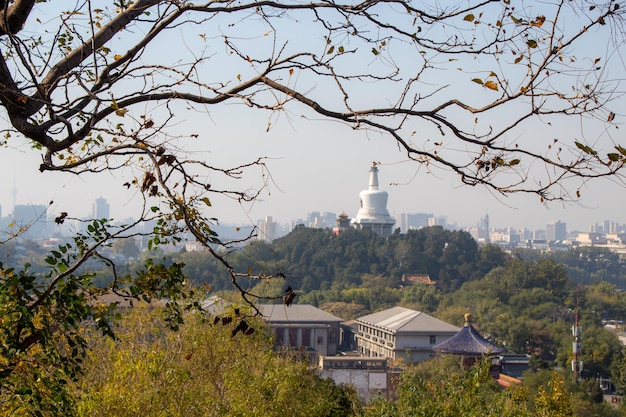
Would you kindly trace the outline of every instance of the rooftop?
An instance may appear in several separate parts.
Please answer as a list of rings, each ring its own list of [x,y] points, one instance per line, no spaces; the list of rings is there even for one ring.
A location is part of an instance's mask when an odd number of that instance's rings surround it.
[[[422,312],[417,311],[402,307],[394,307],[389,309],[358,318],[357,321],[384,328],[391,331],[412,332],[458,332],[459,328]]]
[[[291,322],[305,323],[334,322],[341,322],[344,320],[311,305],[305,304],[292,304],[289,306],[282,304],[261,304],[258,307],[266,321],[271,323],[282,322],[288,323]]]
[[[505,349],[485,339],[471,324],[471,314],[466,314],[466,321],[465,325],[456,335],[445,341],[434,346],[433,349],[437,352],[472,356],[472,355],[495,354],[503,353]]]

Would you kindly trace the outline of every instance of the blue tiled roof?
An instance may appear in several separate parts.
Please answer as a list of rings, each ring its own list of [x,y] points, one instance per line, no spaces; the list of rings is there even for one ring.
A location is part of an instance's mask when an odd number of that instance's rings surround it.
[[[505,349],[495,344],[490,342],[481,336],[477,330],[470,324],[466,324],[457,334],[443,342],[433,346],[433,350],[437,352],[464,355],[471,355],[496,354],[503,353]]]

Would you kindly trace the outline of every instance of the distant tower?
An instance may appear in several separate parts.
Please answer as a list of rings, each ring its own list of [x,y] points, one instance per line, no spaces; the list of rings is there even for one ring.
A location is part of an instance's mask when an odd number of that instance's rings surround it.
[[[258,240],[266,241],[267,242],[271,242],[278,237],[278,223],[273,220],[271,216],[266,216],[265,220],[259,221],[258,228],[259,233],[258,234]]]
[[[567,236],[566,223],[559,221],[555,221],[546,225],[546,239],[549,241],[562,241],[567,240]]]
[[[110,207],[106,199],[101,197],[96,199],[93,208],[93,215],[94,219],[110,219]]]
[[[348,215],[344,211],[338,216],[336,220],[337,224],[333,231],[335,235],[339,235],[342,232],[349,228],[350,228],[350,219]]]
[[[388,193],[378,189],[378,169],[375,164],[370,168],[369,175],[369,189],[361,191],[359,195],[360,197],[361,207],[358,212],[356,218],[351,221],[356,229],[370,229],[379,235],[385,237],[390,236],[392,232],[392,228],[396,221],[389,215],[387,208]]]

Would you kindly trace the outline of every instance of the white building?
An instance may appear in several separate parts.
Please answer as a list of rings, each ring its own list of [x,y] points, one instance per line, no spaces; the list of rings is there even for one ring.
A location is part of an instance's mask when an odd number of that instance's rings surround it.
[[[277,349],[295,350],[304,353],[310,353],[312,358],[317,361],[318,356],[329,356],[336,355],[339,350],[339,330],[342,319],[310,305],[302,304],[293,304],[289,306],[282,304],[263,304],[258,307],[274,335],[274,344]]]
[[[394,360],[401,359],[417,362],[429,359],[434,353],[432,347],[454,336],[461,329],[457,327],[424,313],[402,307],[393,307],[393,308],[355,319],[358,325],[358,331],[356,336],[359,354],[363,356],[382,357]]]
[[[279,227],[278,223],[273,220],[271,216],[266,216],[265,220],[259,221],[258,226],[258,240],[266,241],[267,242],[271,242],[279,237]]]
[[[361,206],[356,216],[352,221],[353,226],[358,229],[370,229],[379,235],[385,237],[390,236],[392,232],[392,228],[396,221],[391,217],[387,209],[388,193],[379,189],[378,174],[378,169],[375,164],[370,168],[369,175],[369,188],[360,192],[359,194]]]

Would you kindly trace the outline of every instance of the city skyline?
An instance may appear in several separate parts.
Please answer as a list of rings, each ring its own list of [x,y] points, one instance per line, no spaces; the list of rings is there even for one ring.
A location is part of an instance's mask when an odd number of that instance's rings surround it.
[[[150,134],[150,140],[176,158],[199,161],[213,168],[197,173],[212,189],[256,190],[267,187],[256,202],[244,206],[227,197],[206,193],[212,204],[205,214],[225,224],[253,224],[269,215],[284,224],[311,211],[345,212],[355,218],[359,208],[358,193],[367,188],[368,171],[374,160],[380,169],[380,187],[389,193],[388,210],[392,218],[401,213],[431,212],[464,226],[474,225],[487,213],[495,226],[538,229],[557,219],[567,223],[569,229],[587,230],[590,225],[608,220],[626,224],[626,191],[623,177],[587,179],[567,177],[525,154],[503,154],[523,170],[498,169],[492,184],[503,186],[524,183],[534,189],[559,178],[555,193],[563,192],[575,199],[580,192],[578,203],[563,204],[555,202],[544,205],[537,194],[500,195],[482,186],[466,186],[452,168],[433,157],[421,159],[419,152],[408,155],[389,132],[328,118],[294,101],[287,100],[280,110],[264,110],[248,106],[243,99],[202,107],[183,102],[132,107],[111,115],[105,122],[135,129],[144,117],[157,124],[175,115],[166,126]],[[608,126],[604,112],[568,116],[548,114],[527,119],[530,99],[492,111],[465,114],[457,110],[442,111],[438,116],[470,135],[476,129],[478,143],[470,145],[428,118],[390,121],[389,128],[402,124],[400,137],[410,146],[474,173],[481,158],[498,156],[498,147],[526,150],[556,161],[569,161],[587,145],[603,158],[616,151],[616,145],[626,146],[622,128],[626,96],[622,94],[617,79],[605,86],[611,91],[605,110],[612,112]],[[93,201],[101,195],[111,202],[111,217],[118,219],[134,216],[143,203],[138,189],[123,184],[141,183],[146,167],[139,158],[128,164],[124,157],[112,158],[110,172],[69,174],[58,171],[39,172],[44,156],[38,145],[15,132],[6,111],[0,113],[0,130],[6,133],[0,152],[4,181],[0,181],[0,203],[6,213],[15,204],[46,204],[51,201],[50,212],[66,212],[75,218],[91,213]],[[422,99],[411,108],[426,112],[455,97],[476,109],[496,100],[505,90],[494,90],[476,82],[494,70],[488,65],[480,65],[471,57],[457,55],[434,72],[420,75],[419,82],[410,81],[411,94]],[[394,65],[364,50],[351,54],[348,63],[357,73],[386,74],[400,64],[404,70],[398,79],[413,80],[414,61],[423,57],[398,42],[389,56],[399,59]],[[386,108],[404,97],[402,83],[372,79],[364,83],[345,83],[352,94],[348,103],[356,108]],[[206,38],[195,36],[164,36],[155,49],[142,56],[160,66],[175,65],[197,47],[204,52]],[[339,112],[345,111],[334,82],[325,82],[322,78],[295,74],[288,85]],[[224,64],[231,58],[220,54],[212,71],[202,72],[210,82],[236,83],[242,74]],[[584,62],[592,62],[598,53],[597,44],[606,38],[599,32],[586,37],[570,52]],[[511,88],[525,79],[523,67],[512,59],[502,63],[502,77]],[[249,164],[260,158],[265,165],[259,170],[245,169],[240,180],[222,179],[219,171]],[[305,52],[326,44],[323,30],[303,39]],[[602,73],[622,74],[625,68],[622,59],[602,61]],[[256,47],[273,48],[264,35],[266,28],[248,26],[247,30],[258,35]],[[495,140],[499,146],[483,156],[479,140]],[[123,95],[135,88],[132,82],[118,86],[114,93]],[[533,12],[552,9],[546,4],[530,6]],[[249,74],[248,61],[241,66],[244,79]],[[115,135],[107,135],[103,143],[111,145]],[[171,49],[171,56],[160,54],[164,47]],[[501,129],[521,117],[512,129]],[[55,154],[52,158],[68,158],[63,154]],[[182,39],[189,49],[179,47]],[[61,165],[68,159],[54,159]],[[609,52],[607,58],[619,56]],[[346,59],[348,54],[333,59]]]
[[[582,232],[596,231],[597,227],[602,231],[607,224],[624,225],[626,222],[611,218],[601,219],[593,219],[583,228],[572,226],[564,219],[550,219],[543,223],[537,223],[536,227],[529,225],[516,225],[502,224],[495,222],[490,214],[486,212],[472,223],[462,224],[454,218],[432,211],[415,211],[390,214],[395,221],[393,228],[401,228],[401,218],[408,216],[429,216],[433,219],[437,219],[437,224],[443,221],[447,227],[454,229],[465,230],[476,227],[481,227],[485,218],[489,217],[489,230],[502,230],[510,228],[517,230],[525,229],[542,231],[552,234],[556,233],[550,230],[551,227],[561,227],[565,226],[567,233],[575,231]],[[355,215],[343,210],[339,211],[310,209],[304,213],[295,213],[288,218],[279,219],[270,214],[256,219],[253,223],[247,222],[239,223],[218,222],[224,226],[235,226],[258,225],[265,220],[269,219],[282,227],[290,228],[298,224],[304,224],[308,227],[310,222],[314,221],[316,217],[324,218],[328,228],[334,226],[337,217],[343,213],[347,214],[348,218],[353,219]],[[90,218],[95,215],[119,211],[105,196],[99,196],[90,203],[90,209],[81,214],[77,212],[72,216],[78,218]],[[44,203],[33,202],[26,204],[17,204],[22,216],[29,206],[47,211],[48,222],[58,214]],[[0,218],[11,218],[13,210],[8,211],[2,201],[0,201]],[[111,218],[115,221],[123,221],[128,218],[116,217],[112,213]],[[333,222],[328,221],[328,217],[333,217]],[[562,230],[559,236],[563,237]]]

